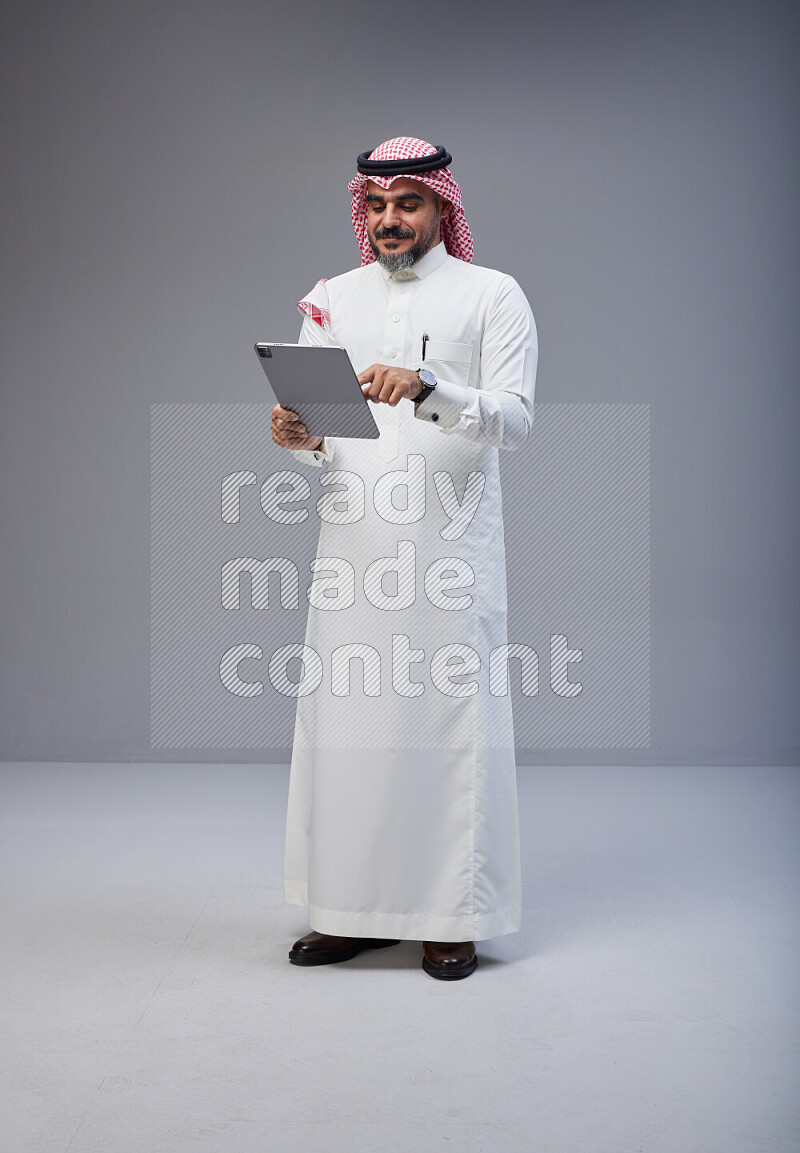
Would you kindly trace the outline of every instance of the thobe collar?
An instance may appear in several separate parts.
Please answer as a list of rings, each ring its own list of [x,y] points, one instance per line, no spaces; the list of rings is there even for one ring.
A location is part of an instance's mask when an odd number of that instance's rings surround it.
[[[379,264],[384,280],[393,282],[393,283],[425,278],[438,269],[446,260],[448,255],[444,242],[440,241],[409,268],[391,274]]]

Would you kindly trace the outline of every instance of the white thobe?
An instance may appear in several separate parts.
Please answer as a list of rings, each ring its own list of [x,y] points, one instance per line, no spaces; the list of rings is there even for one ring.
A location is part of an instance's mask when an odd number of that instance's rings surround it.
[[[520,851],[511,699],[506,690],[506,577],[498,450],[523,446],[532,428],[538,342],[534,318],[520,286],[508,275],[455,260],[440,242],[410,269],[390,275],[376,262],[327,281],[331,333],[306,317],[300,343],[343,345],[358,373],[375,362],[417,370],[424,363],[437,376],[437,389],[418,405],[405,398],[397,406],[369,402],[380,431],[380,439],[327,438],[319,450],[292,451],[295,461],[331,467],[319,474],[321,530],[311,586],[305,644],[318,655],[319,687],[298,697],[286,824],[284,894],[286,903],[307,906],[310,928],[333,935],[450,941],[480,940],[519,930],[521,923]]]

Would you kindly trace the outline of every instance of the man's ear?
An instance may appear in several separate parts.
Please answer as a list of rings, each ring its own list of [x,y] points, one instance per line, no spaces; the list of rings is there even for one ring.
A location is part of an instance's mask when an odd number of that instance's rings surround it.
[[[439,207],[442,218],[449,216],[452,210],[452,204],[439,194]]]

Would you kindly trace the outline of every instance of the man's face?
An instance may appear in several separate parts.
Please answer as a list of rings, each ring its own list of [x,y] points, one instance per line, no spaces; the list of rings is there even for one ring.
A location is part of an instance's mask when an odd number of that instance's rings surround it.
[[[441,218],[449,214],[451,206],[422,182],[399,177],[386,189],[372,181],[367,181],[367,226],[369,242],[378,262],[391,273],[409,267],[441,240]]]

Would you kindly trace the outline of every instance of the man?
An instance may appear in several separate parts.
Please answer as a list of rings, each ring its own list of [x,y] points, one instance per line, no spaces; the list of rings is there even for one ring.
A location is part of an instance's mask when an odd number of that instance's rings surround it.
[[[320,498],[321,531],[312,584],[304,661],[317,653],[328,679],[313,693],[298,696],[286,829],[284,900],[307,907],[312,931],[294,944],[288,959],[299,965],[328,964],[406,939],[423,941],[423,969],[436,979],[466,978],[477,966],[475,941],[519,930],[521,922],[520,855],[511,703],[507,692],[506,581],[498,450],[521,448],[531,431],[538,346],[535,322],[523,292],[510,276],[472,265],[472,239],[447,152],[415,138],[396,138],[359,157],[358,174],[351,182],[352,219],[362,256],[361,268],[319,283],[298,306],[305,315],[300,342],[345,346],[380,430],[379,440],[311,436],[293,412],[274,406],[272,438],[310,466],[333,465],[319,480],[341,486]],[[316,573],[335,572],[336,589]]]

